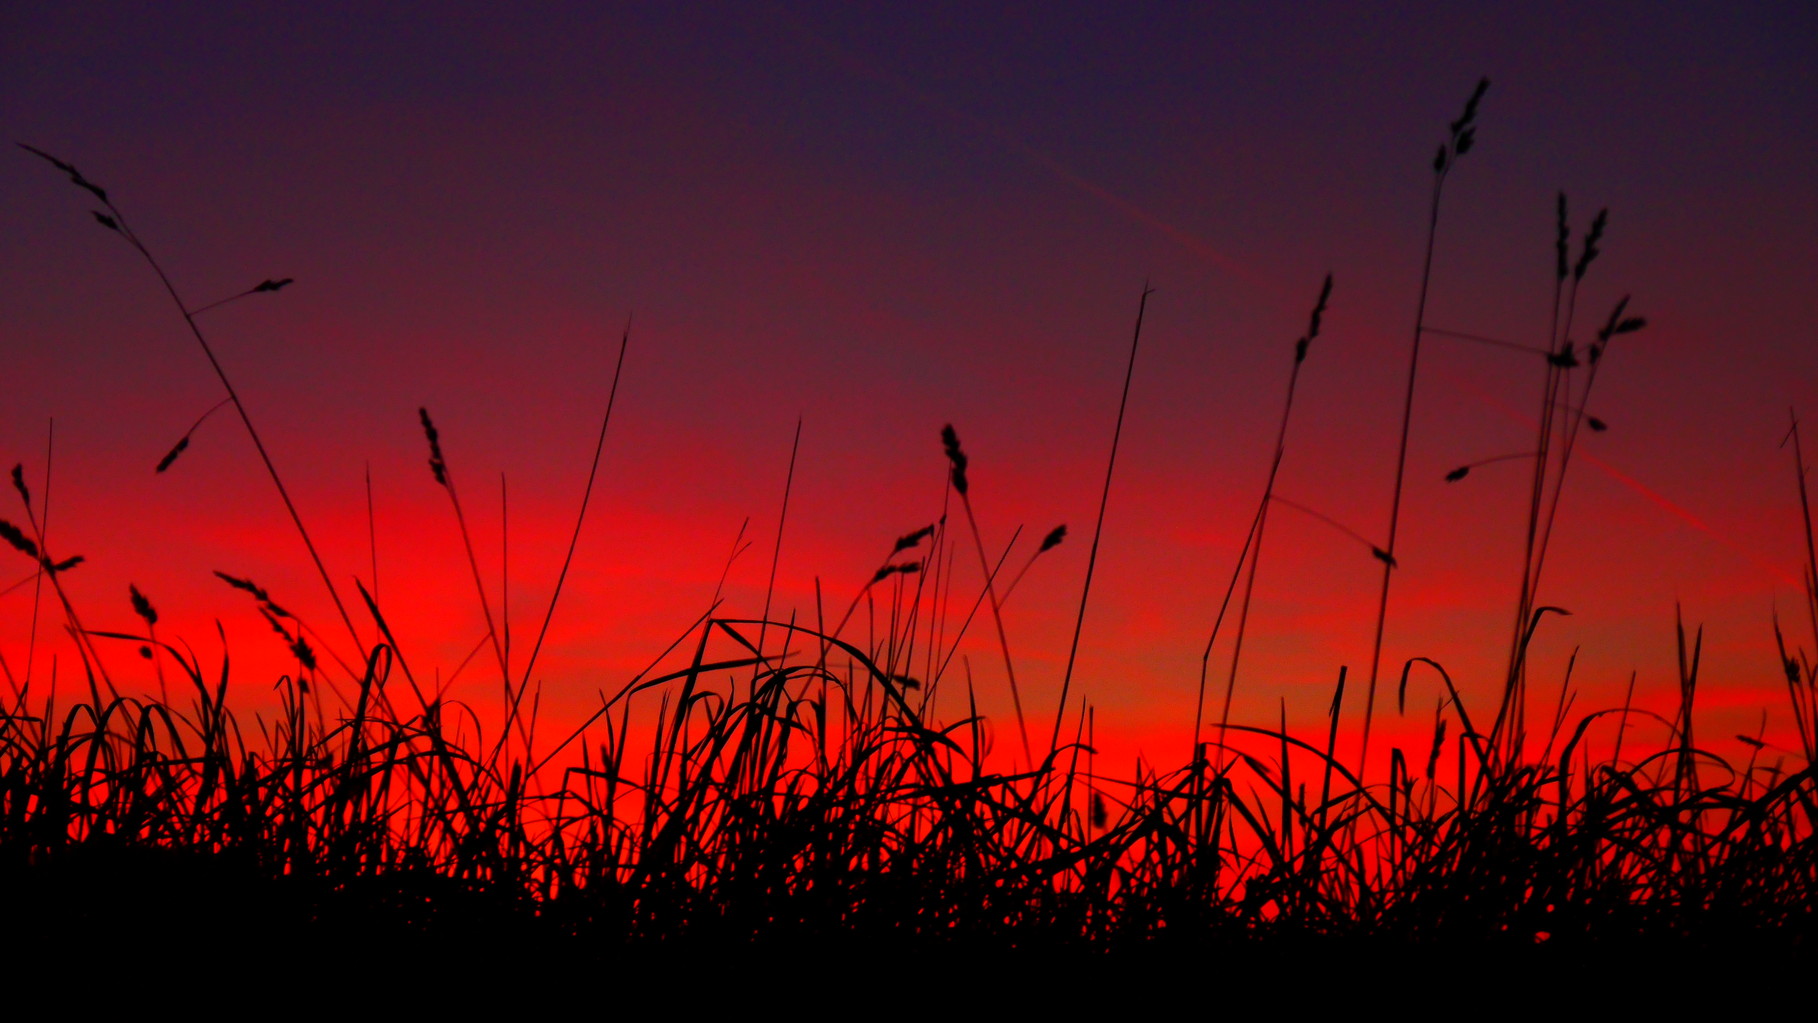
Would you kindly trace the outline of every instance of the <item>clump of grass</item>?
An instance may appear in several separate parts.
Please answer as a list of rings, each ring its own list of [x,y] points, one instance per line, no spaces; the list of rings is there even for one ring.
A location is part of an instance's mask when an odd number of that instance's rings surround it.
[[[491,941],[553,940],[596,952],[657,946],[778,948],[847,942],[934,949],[1221,947],[1260,939],[1582,946],[1669,935],[1702,943],[1811,940],[1818,901],[1818,845],[1809,808],[1818,791],[1812,766],[1729,765],[1692,741],[1699,644],[1687,638],[1680,711],[1666,720],[1667,743],[1633,762],[1590,759],[1586,738],[1607,712],[1554,721],[1547,759],[1506,761],[1444,676],[1431,745],[1418,760],[1394,748],[1388,779],[1368,784],[1335,756],[1276,727],[1228,724],[1227,764],[1089,777],[1091,791],[1068,795],[1074,772],[1052,758],[1030,770],[1002,774],[979,747],[954,740],[975,723],[928,718],[910,695],[941,680],[909,681],[848,640],[786,622],[706,616],[691,629],[693,654],[681,669],[633,680],[602,704],[604,725],[578,737],[578,762],[547,776],[521,758],[483,756],[484,735],[461,737],[438,705],[394,714],[376,698],[400,660],[387,643],[369,651],[350,711],[312,721],[302,681],[284,687],[284,714],[249,736],[228,704],[228,675],[146,635],[118,639],[158,646],[191,691],[187,703],[120,697],[66,707],[17,694],[0,721],[0,850],[9,892],[66,864],[123,862],[142,851],[175,850],[232,864],[235,881],[280,894],[284,925],[315,933],[344,921],[403,938],[489,931]],[[754,631],[762,627],[839,652],[842,669],[755,652]],[[1315,794],[1297,775],[1310,768],[1324,779]],[[757,672],[749,689],[727,675],[745,667]]]
[[[53,942],[152,918],[218,941],[206,921],[248,919],[303,946],[452,939],[616,961],[633,950],[861,950],[875,967],[887,951],[1217,952],[1263,942],[1342,942],[1359,949],[1599,949],[1659,937],[1714,948],[1765,940],[1809,945],[1818,935],[1818,568],[1797,422],[1791,432],[1806,525],[1812,653],[1775,634],[1802,748],[1768,762],[1765,738],[1741,736],[1750,760],[1733,765],[1694,739],[1703,631],[1675,622],[1677,708],[1668,716],[1625,705],[1574,716],[1570,667],[1537,751],[1524,716],[1525,647],[1550,607],[1537,604],[1538,580],[1579,428],[1603,429],[1584,409],[1610,341],[1644,326],[1621,301],[1588,346],[1570,336],[1579,285],[1597,254],[1606,221],[1600,214],[1570,266],[1565,201],[1560,199],[1553,329],[1545,355],[1538,451],[1471,462],[1449,478],[1505,457],[1533,457],[1525,563],[1508,684],[1486,730],[1441,664],[1420,657],[1403,664],[1394,705],[1405,716],[1416,679],[1436,679],[1428,749],[1391,747],[1386,776],[1337,752],[1348,671],[1339,669],[1323,743],[1291,734],[1283,706],[1272,728],[1229,720],[1267,512],[1281,502],[1348,532],[1385,565],[1362,727],[1365,752],[1373,716],[1426,298],[1444,178],[1473,144],[1481,83],[1439,151],[1388,535],[1383,546],[1275,492],[1299,375],[1328,307],[1329,276],[1296,347],[1270,472],[1223,605],[1243,586],[1230,672],[1216,739],[1202,742],[1207,642],[1190,761],[1171,770],[1140,762],[1128,776],[1098,770],[1093,709],[1083,705],[1064,744],[1069,692],[1148,294],[1144,290],[1049,753],[1033,758],[1001,609],[1037,559],[1064,541],[1066,526],[1047,533],[1006,587],[996,585],[1021,529],[992,563],[972,506],[972,464],[951,424],[941,431],[948,476],[940,517],[899,536],[832,626],[823,619],[817,579],[814,627],[770,611],[744,618],[725,610],[721,591],[673,643],[546,752],[535,749],[536,702],[521,706],[592,496],[630,328],[626,332],[574,532],[535,646],[515,682],[437,429],[420,409],[432,478],[449,493],[488,629],[504,683],[497,725],[421,683],[389,625],[374,588],[355,582],[377,637],[350,664],[251,579],[215,573],[251,599],[297,661],[272,720],[230,706],[228,669],[158,637],[159,614],[135,585],[127,596],[144,632],[85,629],[58,578],[82,559],[53,559],[22,466],[12,472],[27,526],[0,519],[0,539],[54,586],[81,656],[88,697],[69,702],[5,671],[11,692],[0,712],[0,895]],[[1023,761],[1006,771],[959,647],[975,614],[989,605],[1016,715]],[[159,697],[123,696],[102,666],[97,641],[130,643],[155,662]],[[958,497],[983,576],[957,624],[947,508]],[[62,161],[33,149],[105,206],[94,216],[158,267],[103,191]],[[964,713],[944,716],[939,701],[956,655],[964,671]],[[1637,755],[1630,718],[1656,721],[1663,738]],[[269,459],[264,461],[319,572],[329,579]],[[402,675],[415,706],[390,698],[394,675]],[[105,892],[96,877],[150,879]],[[1608,757],[1592,757],[1606,726],[1616,735]],[[221,302],[288,286],[272,279]],[[197,314],[177,303],[206,353]],[[159,465],[167,470],[207,413]],[[182,696],[164,686],[168,662]]]

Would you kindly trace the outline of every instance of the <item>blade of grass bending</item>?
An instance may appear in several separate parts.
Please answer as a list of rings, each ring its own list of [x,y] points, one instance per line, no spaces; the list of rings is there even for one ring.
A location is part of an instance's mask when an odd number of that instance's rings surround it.
[[[570,569],[597,475],[603,447],[615,402],[628,343],[631,320],[629,316],[622,335],[606,408],[576,523],[547,611],[530,655],[524,667],[520,685],[520,692],[528,682],[548,630]]]
[[[1154,292],[1145,281],[1140,299],[1110,452],[1107,463],[1107,469],[1080,599],[1051,740],[1050,753],[1057,748],[1083,627],[1083,622],[1100,544],[1114,469],[1125,417],[1147,299]]]
[[[765,623],[760,628],[756,652],[762,660],[765,640],[785,527],[802,429],[802,418],[798,415],[787,471],[772,559],[767,582],[762,617]],[[754,680],[758,669],[754,668]]]
[[[25,670],[25,683],[29,687],[33,674],[36,640],[41,602],[42,587],[45,571],[41,561],[34,573],[33,601],[28,643],[28,653]],[[52,458],[54,450],[54,417],[48,422],[47,433],[45,474],[40,502],[43,524],[41,532],[48,532],[50,517],[50,498]]]

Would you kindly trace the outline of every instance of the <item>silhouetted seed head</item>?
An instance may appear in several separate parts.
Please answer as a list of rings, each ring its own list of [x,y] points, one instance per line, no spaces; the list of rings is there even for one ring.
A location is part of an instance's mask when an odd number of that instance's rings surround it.
[[[248,593],[262,603],[270,603],[269,595],[265,590],[249,580],[235,577],[223,572],[216,570],[214,574],[232,587]]]
[[[1747,745],[1756,749],[1761,749],[1765,748],[1765,743],[1757,739],[1739,733],[1735,736],[1737,740]]]
[[[1607,208],[1599,211],[1585,239],[1584,249],[1574,271],[1574,281],[1581,281],[1592,263],[1600,252],[1598,246],[1607,223]]]
[[[104,227],[114,232],[118,233],[120,229],[116,219],[109,215],[96,210],[91,212],[96,221]]]
[[[152,658],[153,652],[149,646],[141,645],[138,652],[141,657],[148,660]]]
[[[49,162],[58,169],[69,176],[71,183],[89,192],[105,204],[108,200],[106,191],[83,176],[74,166],[44,151],[23,143],[17,143],[21,148]]]
[[[70,175],[73,180],[81,177],[76,168],[72,165],[40,149],[24,143],[16,143],[23,149],[45,160],[66,174]]]
[[[266,279],[250,290],[255,293],[275,292],[293,283],[295,279],[286,277],[281,279]]]
[[[170,451],[165,454],[156,465],[155,472],[159,474],[164,473],[187,448],[190,443],[190,438],[187,434],[177,442]]]
[[[435,427],[425,407],[419,407],[420,420],[430,447],[431,455],[429,462],[435,481],[442,486],[447,484],[446,464],[439,443],[439,433]]]
[[[1600,329],[1597,336],[1600,341],[1606,341],[1616,333],[1616,329],[1622,318],[1629,300],[1629,296],[1625,295],[1618,302],[1612,310],[1606,322],[1605,326]]]
[[[1091,827],[1102,830],[1107,826],[1108,820],[1107,808],[1102,795],[1094,792],[1091,804],[1090,815]]]
[[[53,564],[46,558],[42,562],[48,572],[54,575],[68,571],[85,562],[85,557],[78,555]]]
[[[318,667],[313,651],[301,635],[292,636],[279,620],[284,613],[268,605],[261,607],[261,612],[276,633],[283,638],[292,653],[306,669],[313,672]]]
[[[1060,545],[1064,540],[1067,534],[1067,528],[1064,524],[1056,527],[1047,534],[1038,547],[1037,554],[1043,553]]]
[[[1550,364],[1559,368],[1574,368],[1581,365],[1575,353],[1573,343],[1568,341],[1562,349],[1553,353],[1549,353],[1547,357]]]
[[[1454,148],[1457,155],[1461,156],[1467,154],[1474,143],[1474,128],[1467,128],[1459,133],[1454,142]]]
[[[1395,558],[1383,548],[1372,546],[1372,554],[1376,559],[1385,563],[1391,568],[1397,568],[1398,564]]]
[[[1443,144],[1438,147],[1436,155],[1434,159],[1433,168],[1436,173],[1441,173],[1445,170],[1447,161],[1448,151],[1447,147]]]
[[[1587,415],[1585,421],[1587,426],[1594,432],[1605,432],[1608,428],[1607,423],[1599,418]]]
[[[1556,280],[1564,281],[1569,272],[1569,228],[1567,198],[1562,190],[1558,193],[1557,204],[1556,265]]]
[[[969,461],[962,449],[956,432],[951,423],[943,426],[941,434],[944,448],[951,465],[951,478],[955,491],[964,497],[967,493],[968,487],[966,472]]]
[[[917,547],[922,541],[933,534],[934,526],[930,525],[899,537],[896,541],[892,551],[892,555]]]
[[[1469,474],[1471,467],[1467,465],[1459,467],[1447,473],[1444,478],[1445,482],[1450,483],[1459,481],[1463,479]]]
[[[129,584],[129,593],[131,606],[136,614],[145,621],[148,627],[155,626],[158,616],[153,606],[141,591],[137,590],[136,585]]]
[[[74,184],[88,191],[103,203],[108,202],[106,190],[88,180],[79,174],[73,174],[71,179]]]
[[[1319,336],[1323,315],[1326,310],[1333,284],[1332,274],[1328,273],[1325,277],[1320,293],[1311,314],[1307,333],[1296,342],[1295,351],[1295,360],[1297,364],[1304,361],[1312,340]]]
[[[1441,717],[1436,724],[1435,731],[1424,776],[1430,780],[1435,776],[1441,752],[1444,746],[1447,729],[1447,719]]]
[[[16,464],[11,471],[11,478],[14,488],[20,495],[25,505],[29,508],[31,504],[29,489],[25,483],[22,464]]]
[[[1325,303],[1330,302],[1333,297],[1333,274],[1325,274],[1325,283],[1320,284],[1320,300],[1313,303],[1313,321],[1307,325],[1307,337],[1314,338],[1320,337],[1320,316],[1325,316]]]
[[[1469,98],[1460,117],[1450,125],[1451,132],[1456,136],[1467,130],[1472,126],[1478,106],[1487,91],[1490,83],[1488,77],[1480,79],[1473,92]]]
[[[873,584],[880,582],[895,574],[912,574],[918,572],[921,567],[919,563],[912,562],[882,566],[871,579]]]
[[[17,550],[34,560],[38,560],[40,556],[36,545],[25,533],[12,523],[0,518],[0,537]]]
[[[316,671],[318,667],[313,651],[304,639],[299,635],[291,645],[291,650],[305,669],[312,672]]]
[[[1787,680],[1792,684],[1797,685],[1802,682],[1802,672],[1798,660],[1791,658],[1786,658],[1783,666]]]
[[[1326,310],[1333,287],[1333,277],[1329,272],[1325,277],[1320,293],[1310,318],[1310,323],[1307,335],[1309,340],[1319,336],[1323,314]]]
[[[890,675],[891,680],[906,689],[916,690],[921,688],[921,682],[913,676],[905,675]]]

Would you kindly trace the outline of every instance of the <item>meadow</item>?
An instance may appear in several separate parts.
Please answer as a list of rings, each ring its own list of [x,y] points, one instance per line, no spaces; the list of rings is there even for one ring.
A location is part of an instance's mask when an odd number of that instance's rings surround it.
[[[1381,567],[1374,650],[1357,668],[1334,668],[1329,729],[1314,735],[1230,717],[1267,526],[1276,509],[1320,515],[1273,492],[1290,439],[1300,370],[1317,352],[1333,279],[1321,283],[1292,354],[1272,464],[1201,661],[1193,745],[1171,763],[1123,772],[1098,763],[1093,708],[1070,688],[1082,630],[1076,623],[1058,708],[1025,703],[1002,610],[1042,555],[1063,543],[1092,545],[1076,619],[1084,623],[1124,419],[1112,438],[1098,522],[993,553],[979,530],[972,501],[989,501],[993,480],[972,470],[960,425],[929,424],[928,457],[945,459],[949,484],[939,514],[886,542],[875,574],[806,620],[711,602],[641,674],[607,689],[593,718],[555,733],[539,713],[536,662],[576,552],[573,540],[531,651],[511,650],[467,527],[456,476],[430,409],[419,410],[429,478],[446,492],[488,631],[473,671],[498,669],[496,704],[454,701],[393,636],[384,604],[364,585],[337,586],[197,316],[104,189],[59,157],[25,147],[84,193],[95,225],[144,256],[217,373],[226,396],[210,415],[239,417],[334,603],[336,621],[306,623],[255,581],[218,573],[235,598],[252,602],[296,663],[277,683],[278,713],[236,711],[236,692],[275,681],[246,679],[160,628],[154,602],[133,590],[134,632],[90,629],[60,582],[81,563],[52,553],[24,466],[12,469],[13,507],[0,523],[7,562],[33,590],[31,636],[60,627],[83,665],[75,682],[10,662],[0,732],[0,884],[16,927],[58,948],[102,935],[155,935],[160,945],[224,947],[223,935],[280,934],[289,947],[485,947],[584,960],[685,949],[831,955],[1018,953],[1123,956],[1314,948],[1546,950],[1810,945],[1818,891],[1818,562],[1796,421],[1789,436],[1806,530],[1803,642],[1774,622],[1787,698],[1797,750],[1738,735],[1753,756],[1738,763],[1701,746],[1695,726],[1703,633],[1678,622],[1678,710],[1665,716],[1635,705],[1577,708],[1570,678],[1533,678],[1527,649],[1552,614],[1540,583],[1580,438],[1605,428],[1588,410],[1606,350],[1647,326],[1625,300],[1596,315],[1578,309],[1579,284],[1594,271],[1606,217],[1577,232],[1560,196],[1551,335],[1528,349],[1538,390],[1533,449],[1517,454],[1532,473],[1501,699],[1469,706],[1439,662],[1381,663],[1399,549],[1419,537],[1397,536],[1422,341],[1435,332],[1415,317],[1387,537],[1353,537]],[[1446,183],[1474,148],[1481,84],[1435,151],[1422,312]],[[1390,710],[1431,716],[1430,740],[1370,759],[1372,722]],[[1000,662],[1015,720],[988,723],[978,711],[972,659]],[[156,675],[155,695],[110,677],[96,651],[108,644],[135,651]],[[574,535],[586,519],[613,413],[609,397]],[[1122,392],[1126,403],[1143,331],[1139,305]],[[1363,707],[1361,735],[1340,735],[1339,714]],[[156,468],[167,471],[185,454],[187,434]],[[224,301],[280,291],[277,278]]]

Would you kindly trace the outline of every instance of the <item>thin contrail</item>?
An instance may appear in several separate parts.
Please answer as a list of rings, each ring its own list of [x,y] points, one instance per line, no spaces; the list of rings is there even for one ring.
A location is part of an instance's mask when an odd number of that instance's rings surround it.
[[[995,141],[1005,149],[1032,162],[1070,186],[1160,234],[1249,287],[1265,293],[1285,308],[1295,300],[1277,283],[1263,277],[1204,238],[1162,218],[1136,202],[1082,175],[1049,153],[981,117],[948,102],[878,62],[865,59],[807,27],[799,18],[791,18],[791,27],[802,38],[855,77],[884,84],[922,108]],[[1721,535],[1693,512],[1601,457],[1581,452],[1586,462],[1663,511],[1784,584],[1797,587],[1801,584],[1784,569],[1768,562]],[[1464,380],[1435,367],[1433,374],[1531,429],[1535,421]],[[1390,343],[1382,334],[1368,328],[1355,328],[1352,335],[1383,345]]]

